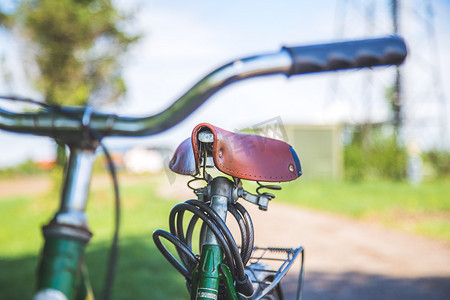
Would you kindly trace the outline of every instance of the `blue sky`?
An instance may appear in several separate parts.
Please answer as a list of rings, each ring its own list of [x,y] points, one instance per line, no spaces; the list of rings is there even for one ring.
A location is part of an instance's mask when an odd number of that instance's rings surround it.
[[[155,113],[166,107],[203,76],[213,69],[233,59],[260,53],[277,51],[284,45],[301,45],[342,39],[384,35],[390,33],[388,1],[325,0],[313,1],[152,1],[136,0],[132,1],[116,0],[117,5],[125,10],[136,12],[136,20],[129,28],[144,33],[145,37],[132,51],[124,73],[129,91],[126,102],[119,107],[110,107],[104,109],[131,115],[145,115]],[[389,117],[383,94],[385,89],[393,81],[393,69],[378,69],[374,71],[351,71],[338,74],[324,74],[298,77],[289,79],[279,76],[254,79],[234,85],[219,93],[181,124],[175,128],[155,137],[139,139],[110,139],[105,142],[113,146],[141,143],[152,145],[168,145],[174,147],[200,122],[209,122],[230,130],[247,127],[278,116],[286,123],[325,123],[358,122],[364,120],[380,121]],[[439,114],[440,106],[429,100],[427,106],[420,105],[419,95],[429,96],[429,62],[433,63],[434,52],[426,47],[426,33],[416,11],[423,1],[402,1],[402,30],[409,44],[411,54],[404,68],[405,82],[409,93],[408,120],[410,128],[405,131],[405,139],[415,138],[425,145],[430,144],[439,137],[439,130],[418,132],[417,127],[424,128],[421,122]],[[26,157],[41,158],[53,147],[49,139],[3,133],[0,136],[0,151],[6,154],[0,160],[0,165],[11,164]],[[450,1],[433,1],[435,13],[434,23],[439,45],[442,85],[450,79],[450,38],[448,34],[450,27]],[[28,96],[38,96],[24,81],[19,47],[20,42],[3,33],[0,37],[0,54],[9,56],[8,64],[16,70],[14,85],[7,86],[0,81],[0,93],[13,93]],[[369,26],[370,16],[365,9],[371,2],[374,6],[373,26]],[[448,84],[443,89],[448,99],[450,93]],[[10,107],[2,102],[2,107]]]

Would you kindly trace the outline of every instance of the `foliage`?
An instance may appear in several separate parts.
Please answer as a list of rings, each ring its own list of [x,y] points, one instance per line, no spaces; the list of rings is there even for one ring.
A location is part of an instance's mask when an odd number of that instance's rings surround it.
[[[414,186],[405,181],[400,182],[394,181],[378,180],[358,182],[346,181],[303,181],[301,179],[288,184],[283,184],[283,190],[277,192],[275,200],[284,201],[321,211],[326,211],[372,222],[380,223],[386,226],[397,229],[443,240],[450,241],[450,199],[448,195],[449,180],[445,180],[424,182],[420,185]]]
[[[407,159],[406,148],[398,144],[396,133],[389,128],[383,127],[372,127],[366,124],[353,131],[353,135],[350,142],[344,148],[344,162],[346,178],[353,180],[373,179],[377,178],[384,179],[402,180],[406,177]]]
[[[46,170],[40,166],[35,162],[31,160],[29,160],[17,165],[17,166],[0,169],[0,177],[8,178],[15,177],[26,176],[37,175],[47,173],[47,170]]]
[[[53,104],[72,106],[82,106],[88,103],[95,105],[119,100],[126,90],[125,83],[121,75],[122,60],[129,47],[139,39],[138,35],[129,34],[120,29],[126,22],[131,20],[131,16],[126,16],[115,9],[110,0],[23,0],[18,2],[15,11],[9,14],[0,13],[0,23],[8,28],[14,33],[22,37],[31,61],[26,63],[27,71],[33,77],[36,88],[41,92],[48,103]],[[65,150],[63,145],[58,145],[57,155],[57,166],[63,167],[65,159]]]
[[[450,178],[450,152],[441,150],[432,150],[428,151],[423,154],[424,160],[427,163],[431,166],[434,172],[436,177],[443,178]]]
[[[22,37],[28,50],[28,54],[36,64],[37,70],[31,64],[27,64],[27,70],[35,79],[35,85],[49,103],[68,105],[83,105],[89,102],[96,104],[118,100],[124,93],[126,89],[124,81],[120,74],[121,68],[121,59],[131,45],[138,40],[139,36],[128,34],[121,30],[121,25],[130,20],[130,16],[123,15],[114,8],[110,0],[24,0],[19,2],[14,12],[8,15],[2,14],[0,20],[3,24]]]
[[[5,14],[0,11],[0,25],[5,25],[7,22],[7,15]]]

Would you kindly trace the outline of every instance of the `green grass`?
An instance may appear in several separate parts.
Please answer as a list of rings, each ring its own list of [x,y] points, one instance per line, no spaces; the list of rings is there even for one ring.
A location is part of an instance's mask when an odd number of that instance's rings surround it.
[[[148,184],[131,184],[121,187],[122,203],[122,215],[120,248],[118,268],[112,299],[185,299],[187,295],[183,277],[176,272],[159,253],[153,243],[151,235],[156,228],[162,228],[167,229],[168,215],[172,206],[178,203],[173,200],[155,196],[155,191],[150,183],[152,179],[148,177]],[[47,223],[52,213],[58,206],[56,194],[28,197],[0,197],[0,299],[30,299],[34,289],[36,267],[38,260],[37,255],[42,245],[41,226]],[[90,227],[94,234],[92,241],[88,249],[86,258],[92,284],[96,295],[101,294],[105,272],[105,268],[113,229],[113,200],[111,188],[95,190],[90,197],[88,211]]]
[[[372,221],[391,227],[443,240],[450,241],[450,183],[446,181],[425,182],[418,186],[413,186],[406,182],[393,182],[389,181],[383,182],[321,182],[301,181],[301,179],[295,182],[283,185],[283,190],[276,194],[279,200],[318,210],[341,214],[354,218]]]

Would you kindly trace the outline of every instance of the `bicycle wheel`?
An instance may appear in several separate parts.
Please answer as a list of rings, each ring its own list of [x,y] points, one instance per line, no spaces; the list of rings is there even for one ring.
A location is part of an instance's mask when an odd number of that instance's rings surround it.
[[[275,288],[271,290],[268,294],[258,299],[265,300],[282,300],[284,299],[282,289],[280,284],[278,284]]]
[[[259,262],[251,264],[246,268],[246,272],[253,284],[254,292],[252,299],[271,300],[283,300],[284,298],[282,289],[280,284],[279,284],[267,291],[266,289],[270,286],[274,279],[274,272],[272,268],[266,263]],[[264,296],[260,296],[264,294]]]

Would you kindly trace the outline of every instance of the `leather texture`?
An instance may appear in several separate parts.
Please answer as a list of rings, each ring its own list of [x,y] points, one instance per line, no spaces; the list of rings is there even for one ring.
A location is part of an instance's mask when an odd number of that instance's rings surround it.
[[[203,123],[196,126],[192,133],[190,150],[186,140],[178,147],[169,165],[172,170],[177,173],[187,175],[194,175],[199,173],[199,168],[200,154],[199,148],[198,133],[208,128],[214,135],[212,154],[215,166],[222,172],[228,175],[239,178],[249,180],[271,182],[282,182],[294,180],[301,175],[301,167],[297,155],[291,146],[285,142],[260,136],[241,133],[233,133],[207,123]]]

